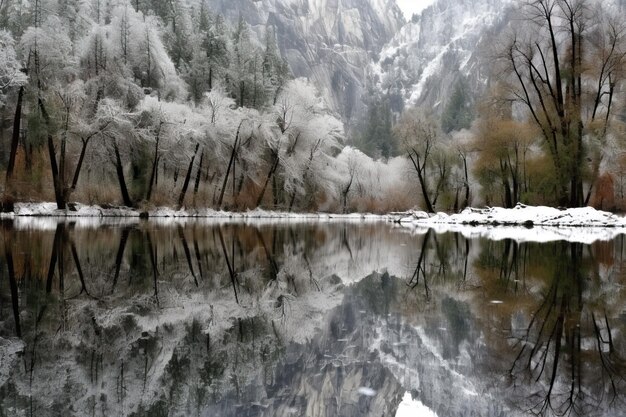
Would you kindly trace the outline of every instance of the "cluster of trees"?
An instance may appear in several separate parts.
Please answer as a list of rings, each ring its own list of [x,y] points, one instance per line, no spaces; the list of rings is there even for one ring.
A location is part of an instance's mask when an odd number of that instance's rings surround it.
[[[234,209],[262,207],[288,210],[385,211],[411,208],[419,201],[411,196],[419,194],[425,210],[458,210],[470,204],[514,206],[517,202],[573,206],[591,203],[612,209],[622,191],[626,160],[622,152],[626,126],[625,100],[626,32],[624,19],[591,7],[591,0],[531,0],[520,9],[525,19],[515,19],[494,61],[491,88],[479,106],[472,108],[468,84],[462,77],[438,117],[423,109],[406,109],[390,89],[388,94],[370,91],[366,110],[353,130],[359,150],[344,146],[344,126],[307,80],[293,80],[277,45],[274,27],[267,26],[260,37],[241,19],[231,26],[201,2],[195,9],[182,0],[120,1],[112,3],[38,0],[30,4],[0,1],[0,154],[7,175],[1,201],[4,210],[12,210],[13,201],[54,198],[61,209],[74,199],[88,203],[119,203],[134,207],[198,205]]]
[[[277,45],[274,27],[266,26],[262,42],[242,18],[231,28],[220,15],[213,15],[202,1],[196,11],[184,1],[122,1],[109,3],[38,0],[28,5],[0,2],[0,130],[6,173],[3,210],[12,210],[14,201],[53,198],[47,190],[53,188],[56,204],[63,210],[73,198],[89,203],[121,202],[128,207],[143,207],[160,204],[182,206],[191,204],[234,209],[251,208],[353,210],[352,199],[373,209],[386,198],[387,187],[382,186],[386,164],[375,162],[352,148],[344,148],[343,125],[307,80],[293,80]]]
[[[510,30],[502,41],[501,52],[495,59],[491,88],[476,109],[478,117],[470,124],[463,85],[458,86],[440,121],[423,110],[408,110],[395,126],[395,134],[402,144],[402,151],[411,161],[422,192],[425,207],[429,212],[438,209],[456,209],[471,202],[512,207],[518,202],[576,207],[591,204],[607,209],[615,209],[623,181],[626,134],[626,21],[623,15],[612,16],[590,0],[534,0],[525,2],[519,12],[524,18],[512,20]],[[449,133],[451,128],[470,127],[462,131]]]

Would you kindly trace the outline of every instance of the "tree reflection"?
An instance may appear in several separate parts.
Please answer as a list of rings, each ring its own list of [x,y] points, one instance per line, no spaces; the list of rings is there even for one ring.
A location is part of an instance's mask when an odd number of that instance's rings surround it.
[[[0,283],[0,338],[22,342],[20,356],[0,390],[0,414],[19,409],[15,415],[261,415],[286,415],[293,406],[303,415],[310,403],[331,415],[364,415],[373,406],[388,416],[396,410],[387,407],[399,386],[396,375],[407,376],[407,385],[421,377],[420,395],[431,396],[423,402],[439,414],[464,415],[511,416],[511,397],[535,414],[582,414],[624,405],[619,395],[624,391],[624,335],[621,257],[622,246],[590,247],[568,243],[532,244],[468,239],[459,234],[405,234],[379,224],[286,224],[267,226],[228,222],[211,224],[176,222],[162,226],[147,222],[91,228],[60,222],[41,230],[22,230],[3,223],[0,255],[3,274]],[[390,390],[374,398],[349,397],[360,383]],[[471,405],[459,384],[482,396]],[[607,278],[607,269],[598,262],[615,262],[616,278]],[[500,384],[503,369],[509,372],[511,387]],[[482,408],[491,399],[500,402],[495,409]],[[482,365],[499,369],[495,378]]]
[[[539,304],[530,315],[528,323],[521,335],[512,334],[516,342],[514,346],[518,352],[509,371],[513,384],[522,394],[528,412],[538,415],[585,415],[604,404],[614,406],[623,400],[619,397],[624,388],[624,361],[615,348],[611,323],[602,299],[591,300],[587,288],[588,264],[583,256],[583,244],[560,242],[553,246],[553,274]],[[504,252],[508,259],[508,250]],[[507,262],[503,256],[503,264]]]

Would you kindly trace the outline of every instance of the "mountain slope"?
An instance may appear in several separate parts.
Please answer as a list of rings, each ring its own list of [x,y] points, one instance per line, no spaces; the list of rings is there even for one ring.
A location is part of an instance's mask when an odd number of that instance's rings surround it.
[[[281,53],[287,60],[295,77],[306,77],[312,79],[335,110],[341,114],[345,121],[349,121],[360,106],[360,99],[365,87],[365,71],[370,62],[375,61],[382,48],[400,29],[405,23],[402,13],[393,0],[262,0],[252,2],[248,0],[208,0],[208,5],[215,13],[219,13],[232,23],[241,18],[247,22],[260,39],[264,38],[267,27],[274,27]]]
[[[374,83],[380,91],[396,96],[391,102],[397,104],[393,111],[400,112],[403,105],[420,106],[433,109],[440,114],[444,112],[460,89],[470,105],[482,95],[489,81],[492,59],[488,58],[498,50],[498,41],[506,29],[512,26],[512,22],[521,16],[518,8],[524,3],[516,0],[438,0],[400,29],[390,42],[383,47],[379,60],[371,65],[370,72]],[[587,12],[596,13],[599,6],[608,11],[607,15],[618,16],[626,13],[626,0],[601,1]]]
[[[398,102],[433,108],[440,112],[457,88],[462,87],[473,95],[479,94],[484,88],[488,80],[488,63],[479,58],[483,50],[506,25],[506,12],[513,2],[509,0],[439,0],[402,28],[398,33],[384,48],[379,61],[373,64],[371,69],[375,82],[379,88],[401,98]],[[393,110],[400,111],[401,107]]]

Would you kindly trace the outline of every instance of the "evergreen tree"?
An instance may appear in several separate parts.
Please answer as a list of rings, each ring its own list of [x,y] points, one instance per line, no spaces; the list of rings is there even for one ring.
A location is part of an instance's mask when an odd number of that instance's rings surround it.
[[[277,98],[285,84],[290,77],[289,67],[286,61],[282,59],[280,53],[276,40],[276,34],[274,26],[268,26],[266,30],[265,43],[265,51],[262,66],[262,78],[265,100],[270,104],[275,104]]]
[[[388,98],[372,94],[370,101],[366,102],[367,109],[365,113],[366,117],[359,122],[355,130],[354,137],[355,146],[367,155],[376,158],[380,157],[387,158],[397,155],[397,150],[395,141],[393,137],[392,124],[392,114]]]
[[[449,133],[451,132],[469,128],[473,119],[470,98],[467,83],[463,77],[457,83],[453,93],[450,98],[442,114],[442,128],[444,132]]]

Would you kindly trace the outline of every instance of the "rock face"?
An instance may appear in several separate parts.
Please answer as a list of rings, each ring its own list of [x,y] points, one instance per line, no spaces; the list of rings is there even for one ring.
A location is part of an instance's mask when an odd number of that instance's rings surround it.
[[[365,87],[366,69],[370,63],[378,60],[378,55],[385,44],[390,41],[405,23],[402,13],[393,0],[209,0],[208,4],[214,12],[222,14],[229,22],[235,22],[241,17],[250,25],[259,38],[263,39],[267,27],[274,26],[282,55],[288,60],[294,76],[311,78],[332,106],[348,122],[360,108],[360,99]]]
[[[488,84],[491,64],[489,54],[495,53],[498,38],[517,14],[515,10],[520,3],[516,0],[438,0],[407,23],[394,0],[207,0],[214,13],[220,13],[233,24],[243,17],[262,41],[268,27],[275,28],[281,53],[288,60],[294,76],[309,78],[316,84],[334,110],[341,114],[345,122],[350,122],[363,108],[361,97],[367,88],[375,87],[384,94],[390,94],[393,111],[401,112],[405,105],[425,106],[440,114],[445,111],[456,91],[462,88],[466,93],[468,107],[481,96]],[[602,7],[615,9],[615,13],[622,13],[626,7],[626,0],[611,0],[602,3]]]
[[[514,20],[520,17],[519,7],[524,3],[517,0],[438,0],[403,27],[383,49],[379,60],[371,65],[371,76],[381,92],[391,93],[395,111],[400,112],[403,105],[415,105],[433,109],[437,113],[442,113],[459,87],[467,91],[470,105],[483,94],[488,84],[493,61],[492,57],[497,53],[499,45],[498,41]],[[609,16],[616,16],[626,11],[626,0],[597,1],[593,8],[603,7]]]
[[[423,106],[441,111],[457,87],[462,86],[474,95],[478,95],[487,86],[489,71],[489,63],[480,59],[482,54],[493,50],[493,39],[507,24],[507,12],[513,2],[509,0],[439,0],[402,28],[394,38],[384,47],[378,62],[371,65],[375,83],[384,91],[389,91],[396,96],[395,102]],[[398,105],[394,110],[399,111]]]

